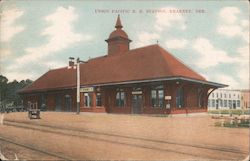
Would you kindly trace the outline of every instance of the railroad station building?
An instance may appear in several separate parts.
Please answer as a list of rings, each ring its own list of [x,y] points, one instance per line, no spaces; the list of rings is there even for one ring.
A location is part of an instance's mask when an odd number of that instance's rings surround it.
[[[182,113],[207,112],[208,97],[215,89],[224,87],[227,85],[208,81],[202,76],[184,64],[159,45],[155,44],[134,49],[130,49],[130,43],[132,42],[124,30],[119,15],[115,25],[115,29],[106,40],[108,47],[106,55],[88,60],[86,63],[80,63],[80,112],[100,112],[115,113],[138,114],[177,114]],[[76,76],[77,76],[74,62],[70,61],[69,66],[57,69],[50,70],[35,81],[29,86],[23,89],[19,92],[23,99],[25,107],[30,102],[37,102],[39,107],[44,107],[48,110],[55,111],[76,111]]]

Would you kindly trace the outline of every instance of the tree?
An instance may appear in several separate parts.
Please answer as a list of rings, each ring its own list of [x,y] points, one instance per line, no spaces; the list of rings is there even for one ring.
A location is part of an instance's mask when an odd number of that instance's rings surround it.
[[[1,75],[0,76],[0,103],[6,99],[7,87],[8,80],[5,76]]]
[[[0,75],[0,102],[9,103],[14,102],[12,103],[16,104],[16,105],[21,103],[21,98],[17,92],[21,89],[32,83],[33,81],[29,79],[23,80],[19,82],[17,80],[11,81],[13,82],[8,82],[8,79],[4,76]]]

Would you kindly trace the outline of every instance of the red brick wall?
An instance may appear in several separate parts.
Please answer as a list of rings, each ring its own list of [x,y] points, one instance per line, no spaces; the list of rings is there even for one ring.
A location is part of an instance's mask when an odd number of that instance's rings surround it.
[[[164,100],[164,108],[151,108],[151,101],[150,93],[151,86],[146,84],[141,86],[143,93],[142,109],[142,113],[149,114],[161,114],[178,113],[203,112],[207,111],[206,103],[204,107],[198,107],[198,94],[197,89],[198,91],[199,86],[195,84],[187,84],[189,83],[181,84],[183,83],[176,84],[176,82],[164,82],[164,96],[171,96],[171,101]],[[124,107],[116,107],[116,90],[119,87],[101,87],[102,106],[97,108],[95,104],[96,100],[95,94],[93,94],[93,107],[88,108],[84,107],[84,96],[81,92],[81,98],[80,107],[82,112],[96,112],[119,113],[123,113],[130,114],[132,111],[132,87],[123,87],[126,93],[126,99]],[[47,103],[47,109],[54,111],[55,109],[55,99],[56,95],[60,95],[62,102],[62,110],[65,111],[65,95],[70,95],[72,99],[72,110],[76,112],[76,89],[72,90],[65,90],[61,91],[47,92],[45,95]],[[180,86],[184,88],[184,97],[185,107],[180,108],[176,108],[176,89]],[[24,103],[27,103],[28,100],[33,101],[38,101],[41,94],[31,95],[23,97],[24,99]],[[171,109],[166,109],[166,103],[170,103]],[[203,100],[208,101],[205,94]],[[205,88],[204,91],[207,92],[208,88]]]
[[[52,111],[56,110],[55,109],[55,95],[53,94],[47,94],[47,98],[46,96],[47,100],[46,99],[47,103],[47,110]]]
[[[129,88],[122,88],[124,89],[126,93],[125,100],[125,106],[123,107],[116,107],[116,102],[115,104],[116,98],[116,88],[109,88],[105,90],[105,103],[106,111],[109,113],[124,113],[128,114],[131,113],[131,90],[133,89]]]
[[[129,43],[127,41],[123,40],[115,40],[117,41],[112,41],[108,43],[108,54],[110,55],[123,53],[129,50]]]

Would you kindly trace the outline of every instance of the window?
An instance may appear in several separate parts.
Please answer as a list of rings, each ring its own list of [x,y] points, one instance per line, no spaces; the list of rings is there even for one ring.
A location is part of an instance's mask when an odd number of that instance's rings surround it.
[[[222,98],[222,93],[220,93],[220,98]]]
[[[224,94],[224,98],[227,98],[227,96],[228,95]]]
[[[96,106],[102,106],[101,97],[101,93],[97,93],[96,96]]]
[[[216,98],[218,98],[218,93],[216,93]]]
[[[232,100],[229,100],[228,103],[229,108],[231,109],[232,107]]]
[[[214,98],[214,93],[212,93],[212,98]]]
[[[151,89],[151,106],[154,107],[159,107],[163,108],[164,106],[164,92],[162,84],[161,86],[153,87],[155,88]]]
[[[178,88],[176,95],[176,105],[179,109],[180,108],[184,107],[184,95],[183,88]]]
[[[224,107],[227,107],[227,100],[224,100]]]
[[[209,98],[208,103],[208,107],[211,107],[211,100]]]
[[[116,94],[116,106],[119,107],[124,107],[125,105],[125,93],[122,89],[118,89],[117,93]]]
[[[219,100],[220,107],[223,107],[223,100]]]
[[[240,107],[240,100],[237,100],[237,107]]]
[[[212,107],[215,107],[215,101],[216,100],[212,99]]]
[[[91,93],[84,93],[84,106],[87,107],[91,107],[92,106],[92,102],[93,94]]]
[[[237,108],[236,107],[236,100],[233,100],[233,109]]]
[[[229,94],[229,98],[231,98],[231,94]]]
[[[46,105],[46,98],[44,94],[42,94],[39,101],[40,101],[41,105],[41,107],[45,107]]]

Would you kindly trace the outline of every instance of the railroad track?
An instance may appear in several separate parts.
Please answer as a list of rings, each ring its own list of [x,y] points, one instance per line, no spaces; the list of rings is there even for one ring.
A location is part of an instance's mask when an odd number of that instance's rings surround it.
[[[32,151],[44,154],[50,156],[57,158],[57,160],[66,160],[68,161],[75,160],[70,157],[65,156],[62,154],[52,152],[41,149],[30,145],[25,144],[15,141],[12,140],[4,137],[0,136],[0,140],[4,142],[10,143],[26,149],[32,150]]]
[[[43,124],[34,124],[29,122],[19,121],[4,120],[4,125],[27,129],[35,130],[63,135],[77,137],[87,139],[96,140],[100,141],[114,144],[118,144],[135,147],[155,150],[160,151],[170,152],[192,156],[199,157],[203,157],[213,159],[221,159],[217,157],[212,157],[204,151],[206,151],[223,153],[224,155],[233,157],[237,156],[235,159],[246,156],[249,153],[246,151],[241,151],[237,149],[229,148],[224,148],[216,146],[206,145],[191,144],[181,143],[171,141],[150,139],[139,137],[114,134],[107,133],[94,131],[90,131],[85,129],[77,129],[69,127],[65,127]],[[183,149],[183,147],[188,147],[189,150],[176,150],[181,147]],[[200,156],[200,153],[197,153],[197,150],[203,151],[202,156]],[[231,158],[229,159],[233,159],[235,158]]]

